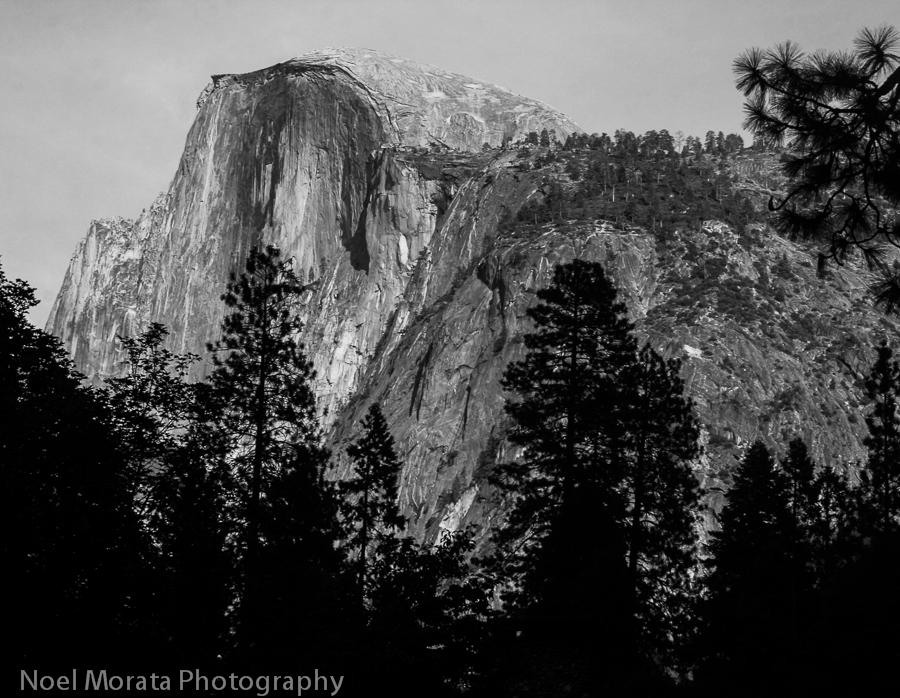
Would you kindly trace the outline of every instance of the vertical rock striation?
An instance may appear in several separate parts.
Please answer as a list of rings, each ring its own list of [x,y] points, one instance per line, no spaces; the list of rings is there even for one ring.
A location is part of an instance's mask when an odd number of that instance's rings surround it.
[[[494,145],[530,130],[547,128],[563,139],[577,126],[555,110],[492,85],[370,50],[323,50],[251,74],[216,76],[198,100],[199,110],[170,190],[136,221],[96,221],[77,250],[46,327],[69,347],[79,368],[94,377],[116,373],[119,358],[113,340],[117,333],[131,333],[153,321],[165,322],[172,331],[172,349],[202,353],[204,343],[218,333],[223,311],[219,297],[230,273],[239,270],[251,245],[276,244],[297,264],[301,278],[314,289],[304,300],[307,342],[319,376],[321,405],[331,411],[355,389],[359,371],[378,343],[451,194],[443,180],[421,177],[416,168],[401,163],[387,146],[433,146],[477,150],[485,141]]]

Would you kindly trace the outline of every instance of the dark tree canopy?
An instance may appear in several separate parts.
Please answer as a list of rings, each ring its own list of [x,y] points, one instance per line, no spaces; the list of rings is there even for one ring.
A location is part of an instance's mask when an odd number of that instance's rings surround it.
[[[696,590],[691,587],[691,570],[696,564],[697,543],[694,519],[699,507],[699,488],[690,463],[700,453],[697,442],[699,431],[691,400],[684,396],[684,385],[680,376],[681,362],[676,359],[665,360],[648,343],[639,352],[634,363],[622,377],[627,403],[626,419],[623,425],[623,451],[624,477],[616,488],[625,500],[624,534],[628,555],[628,585],[632,592],[636,624],[644,647],[671,660],[676,646],[691,632],[692,600]]]
[[[386,537],[393,537],[407,523],[400,513],[397,501],[397,481],[401,466],[396,454],[393,439],[379,404],[373,402],[362,422],[363,434],[346,450],[353,463],[353,475],[339,484],[346,498],[340,509],[345,526],[349,527],[346,549],[356,560],[358,590],[365,607],[369,594],[371,569],[376,562]]]
[[[223,445],[209,428],[215,413],[207,384],[187,380],[190,366],[200,358],[194,354],[178,355],[162,346],[169,331],[160,323],[153,323],[138,337],[118,337],[126,353],[126,375],[106,381],[114,425],[125,459],[126,471],[134,493],[134,505],[148,539],[154,571],[156,613],[170,661],[175,665],[184,659],[208,663],[214,659],[227,632],[226,610],[232,599],[229,589],[232,571],[226,541],[229,531],[225,504],[234,486]]]
[[[733,588],[743,571],[766,559],[766,566],[777,564],[777,555],[785,553],[783,542],[792,525],[790,514],[789,484],[783,473],[777,469],[769,451],[761,441],[756,441],[749,448],[735,475],[734,485],[729,491],[727,504],[720,517],[722,530],[713,534],[712,548],[716,561],[716,574],[723,588]]]
[[[237,474],[246,488],[248,542],[251,547],[258,543],[261,500],[265,486],[281,475],[284,467],[300,458],[313,468],[321,467],[324,454],[319,452],[315,400],[309,383],[314,374],[298,336],[302,326],[294,305],[301,287],[290,263],[283,261],[277,248],[253,249],[248,257],[244,273],[233,276],[222,297],[228,310],[223,323],[223,336],[217,343],[209,345],[215,367],[210,381],[222,404],[225,426],[232,438],[231,449]]]
[[[114,424],[128,461],[128,474],[144,509],[152,507],[152,489],[166,465],[184,445],[184,439],[195,416],[198,394],[206,385],[187,382],[187,375],[191,365],[200,358],[195,355],[177,355],[162,346],[169,331],[161,323],[151,323],[150,327],[138,337],[117,337],[126,355],[124,363],[127,367],[124,375],[109,379],[106,383],[109,392]]]
[[[138,627],[136,613],[141,604],[135,590],[144,570],[137,521],[132,510],[133,492],[125,472],[123,455],[111,426],[111,411],[102,392],[82,385],[82,376],[76,372],[57,339],[28,323],[25,313],[37,303],[33,290],[24,280],[9,281],[0,267],[0,487],[7,497],[4,507],[6,531],[0,551],[4,566],[4,583],[8,599],[5,622],[9,634],[16,639],[13,654],[23,666],[81,666],[101,655],[112,665],[129,651],[128,634],[146,630]]]
[[[506,597],[511,609],[527,618],[545,617],[567,626],[602,628],[589,640],[620,652],[664,655],[679,641],[689,612],[689,570],[695,559],[694,514],[698,505],[697,484],[688,463],[697,453],[697,427],[689,400],[684,399],[678,361],[666,361],[648,346],[638,352],[632,325],[601,265],[577,259],[555,268],[552,283],[536,293],[541,302],[528,311],[536,331],[525,336],[526,357],[508,366],[503,385],[514,394],[506,409],[512,420],[511,441],[523,448],[517,461],[500,466],[497,484],[511,494],[512,508],[505,526],[494,535],[500,566],[514,588]]]
[[[518,551],[507,558],[508,571],[525,579],[519,603],[528,605],[553,596],[566,597],[549,589],[574,579],[581,555],[567,531],[573,532],[584,526],[582,504],[592,498],[599,515],[611,521],[620,515],[612,511],[621,504],[609,494],[621,477],[621,464],[612,455],[621,408],[619,377],[633,359],[636,347],[624,306],[616,301],[616,292],[599,264],[578,260],[556,267],[551,285],[536,294],[542,302],[528,311],[537,329],[526,337],[527,356],[507,367],[503,386],[517,397],[506,406],[514,425],[510,440],[526,449],[521,459],[501,467],[499,485],[515,493],[516,505],[499,540],[500,548]]]
[[[734,484],[728,493],[728,501],[720,516],[721,531],[713,533],[710,548],[714,558],[714,570],[708,581],[710,596],[705,612],[708,629],[706,635],[712,667],[719,670],[725,667],[733,682],[764,680],[752,672],[760,672],[767,679],[788,661],[786,654],[791,638],[791,595],[792,545],[796,532],[790,506],[789,483],[762,442],[756,441],[750,446],[735,475]]]
[[[297,652],[300,645],[311,651],[328,645],[322,635],[314,642],[297,634],[296,629],[305,625],[325,632],[340,596],[336,592],[342,561],[335,545],[338,536],[336,498],[332,485],[323,479],[329,453],[321,446],[315,401],[310,383],[314,372],[297,337],[302,326],[294,303],[301,289],[290,262],[282,261],[278,248],[270,247],[265,250],[252,249],[242,274],[233,276],[223,297],[227,308],[222,339],[209,348],[216,352],[211,383],[222,413],[220,434],[224,439],[237,483],[235,534],[241,544],[239,585],[242,653],[253,661],[273,662],[280,653]]]
[[[791,41],[766,51],[753,48],[734,61],[737,88],[747,97],[745,127],[763,144],[790,147],[782,169],[792,181],[785,197],[769,202],[781,230],[794,237],[821,242],[820,272],[829,258],[841,263],[852,249],[861,250],[872,264],[880,265],[879,242],[900,246],[900,220],[892,208],[900,205],[900,35],[893,27],[885,26],[873,30],[863,29],[855,39],[853,51],[820,51],[806,55]],[[885,269],[885,281],[874,290],[878,302],[891,311],[900,306],[900,278]]]
[[[870,522],[880,533],[888,533],[897,525],[900,514],[900,411],[900,363],[894,358],[892,349],[885,342],[877,348],[877,359],[865,383],[867,395],[873,402],[873,408],[866,418],[869,434],[864,441],[870,453],[866,469],[861,473],[869,503]]]

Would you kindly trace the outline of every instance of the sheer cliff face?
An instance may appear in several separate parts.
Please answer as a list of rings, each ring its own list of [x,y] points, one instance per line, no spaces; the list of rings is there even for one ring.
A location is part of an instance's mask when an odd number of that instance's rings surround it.
[[[77,365],[89,375],[106,375],[117,371],[116,334],[137,332],[150,321],[163,321],[171,328],[177,350],[201,352],[205,342],[218,333],[223,311],[219,299],[224,284],[255,243],[274,243],[295,260],[304,282],[319,282],[317,291],[305,299],[308,316],[307,341],[320,376],[323,407],[332,408],[356,386],[358,371],[373,350],[406,287],[420,253],[429,243],[442,210],[453,196],[445,182],[423,178],[382,146],[442,144],[465,151],[544,127],[564,138],[576,128],[568,118],[540,103],[513,95],[502,88],[371,51],[333,50],[318,52],[248,75],[217,76],[201,97],[199,114],[188,136],[181,163],[169,191],[136,221],[97,220],[77,249],[47,326],[70,348]]]
[[[371,51],[321,51],[254,74],[216,77],[205,91],[172,187],[135,221],[96,220],[74,256],[47,326],[70,349],[80,370],[92,376],[111,375],[121,368],[115,334],[136,334],[154,320],[171,328],[170,349],[204,354],[205,342],[219,335],[224,285],[254,244],[277,243],[310,287],[297,307],[306,324],[303,339],[317,372],[316,389],[338,459],[371,401],[381,401],[405,463],[399,496],[418,536],[429,537],[472,521],[487,528],[498,511],[486,480],[495,462],[516,456],[507,443],[500,378],[508,362],[524,355],[525,311],[558,264],[577,256],[603,262],[614,278],[644,339],[684,361],[684,375],[704,426],[706,454],[696,467],[702,480],[725,487],[743,446],[759,436],[776,445],[794,435],[804,435],[818,459],[832,463],[861,456],[862,421],[850,421],[870,356],[861,348],[896,328],[856,302],[865,281],[863,271],[844,267],[829,284],[816,280],[803,249],[760,230],[752,246],[726,228],[712,224],[679,238],[664,252],[645,230],[618,230],[588,222],[523,234],[498,234],[499,224],[541,188],[543,177],[564,178],[561,166],[539,168],[509,151],[478,152],[482,145],[546,128],[563,140],[576,126],[550,107],[490,85]],[[713,256],[729,279],[745,288],[779,288],[770,322],[747,321],[715,293],[685,303],[678,290]],[[431,144],[458,149],[420,152],[411,147]],[[742,303],[761,304],[754,289]],[[802,342],[793,328],[805,322]]]
[[[546,128],[562,140],[577,128],[570,119],[540,102],[519,97],[502,88],[427,66],[367,50],[330,50],[317,52],[252,74],[216,76],[198,100],[199,111],[170,189],[136,220],[96,220],[75,253],[46,328],[61,338],[81,370],[95,379],[121,371],[117,334],[134,335],[156,320],[171,328],[170,348],[204,354],[205,342],[217,336],[224,312],[220,298],[230,274],[240,269],[252,245],[276,243],[286,258],[293,258],[302,280],[312,286],[299,309],[307,324],[303,340],[315,365],[320,405],[332,420],[356,389],[389,325],[400,334],[437,287],[452,279],[460,260],[444,259],[440,268],[418,273],[436,236],[462,235],[464,220],[444,225],[460,189],[473,188],[452,162],[413,162],[412,145],[463,153]]]

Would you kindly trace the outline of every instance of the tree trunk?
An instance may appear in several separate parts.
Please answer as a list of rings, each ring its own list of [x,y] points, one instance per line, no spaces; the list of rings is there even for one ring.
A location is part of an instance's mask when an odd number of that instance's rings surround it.
[[[360,537],[361,543],[359,561],[359,570],[358,574],[359,580],[361,608],[365,611],[366,605],[366,576],[367,578],[366,558],[369,535],[369,529],[370,525],[368,508],[369,492],[371,484],[369,481],[367,472],[363,493],[363,504],[361,522]]]
[[[254,455],[251,496],[249,516],[249,527],[250,531],[249,552],[251,561],[255,563],[255,557],[259,547],[259,516],[261,484],[261,473],[264,459],[265,449],[266,401],[267,350],[268,328],[268,299],[263,302],[262,313],[262,329],[259,374],[257,386]]]

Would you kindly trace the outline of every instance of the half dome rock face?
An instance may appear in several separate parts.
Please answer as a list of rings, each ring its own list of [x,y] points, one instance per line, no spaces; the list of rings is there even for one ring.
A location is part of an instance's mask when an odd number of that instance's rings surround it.
[[[453,155],[546,128],[562,140],[577,128],[571,120],[547,106],[486,83],[369,50],[341,49],[318,51],[254,73],[216,76],[198,100],[199,109],[171,187],[136,220],[94,220],[86,238],[78,245],[46,328],[62,339],[80,370],[92,377],[112,376],[122,369],[116,334],[134,335],[156,320],[171,328],[170,349],[204,354],[205,343],[218,336],[224,310],[220,298],[230,274],[239,270],[253,245],[276,244],[294,261],[302,280],[317,289],[304,298],[305,342],[317,371],[320,404],[332,414],[350,396],[392,317],[395,329],[402,329],[395,315],[411,291],[412,273],[435,237],[466,175],[454,174]],[[430,146],[444,151],[443,161],[413,156],[410,146]],[[465,173],[488,162],[484,162],[465,165]]]
[[[264,70],[246,74],[215,76],[198,101],[200,107],[216,91],[266,82],[279,77],[305,75],[312,79],[326,76],[347,81],[357,87],[379,117],[385,130],[385,144],[392,146],[431,146],[440,144],[452,149],[479,150],[485,142],[494,147],[533,131],[539,132],[545,128],[561,141],[578,129],[575,123],[544,103],[517,95],[502,87],[369,49],[338,48],[315,51]]]

